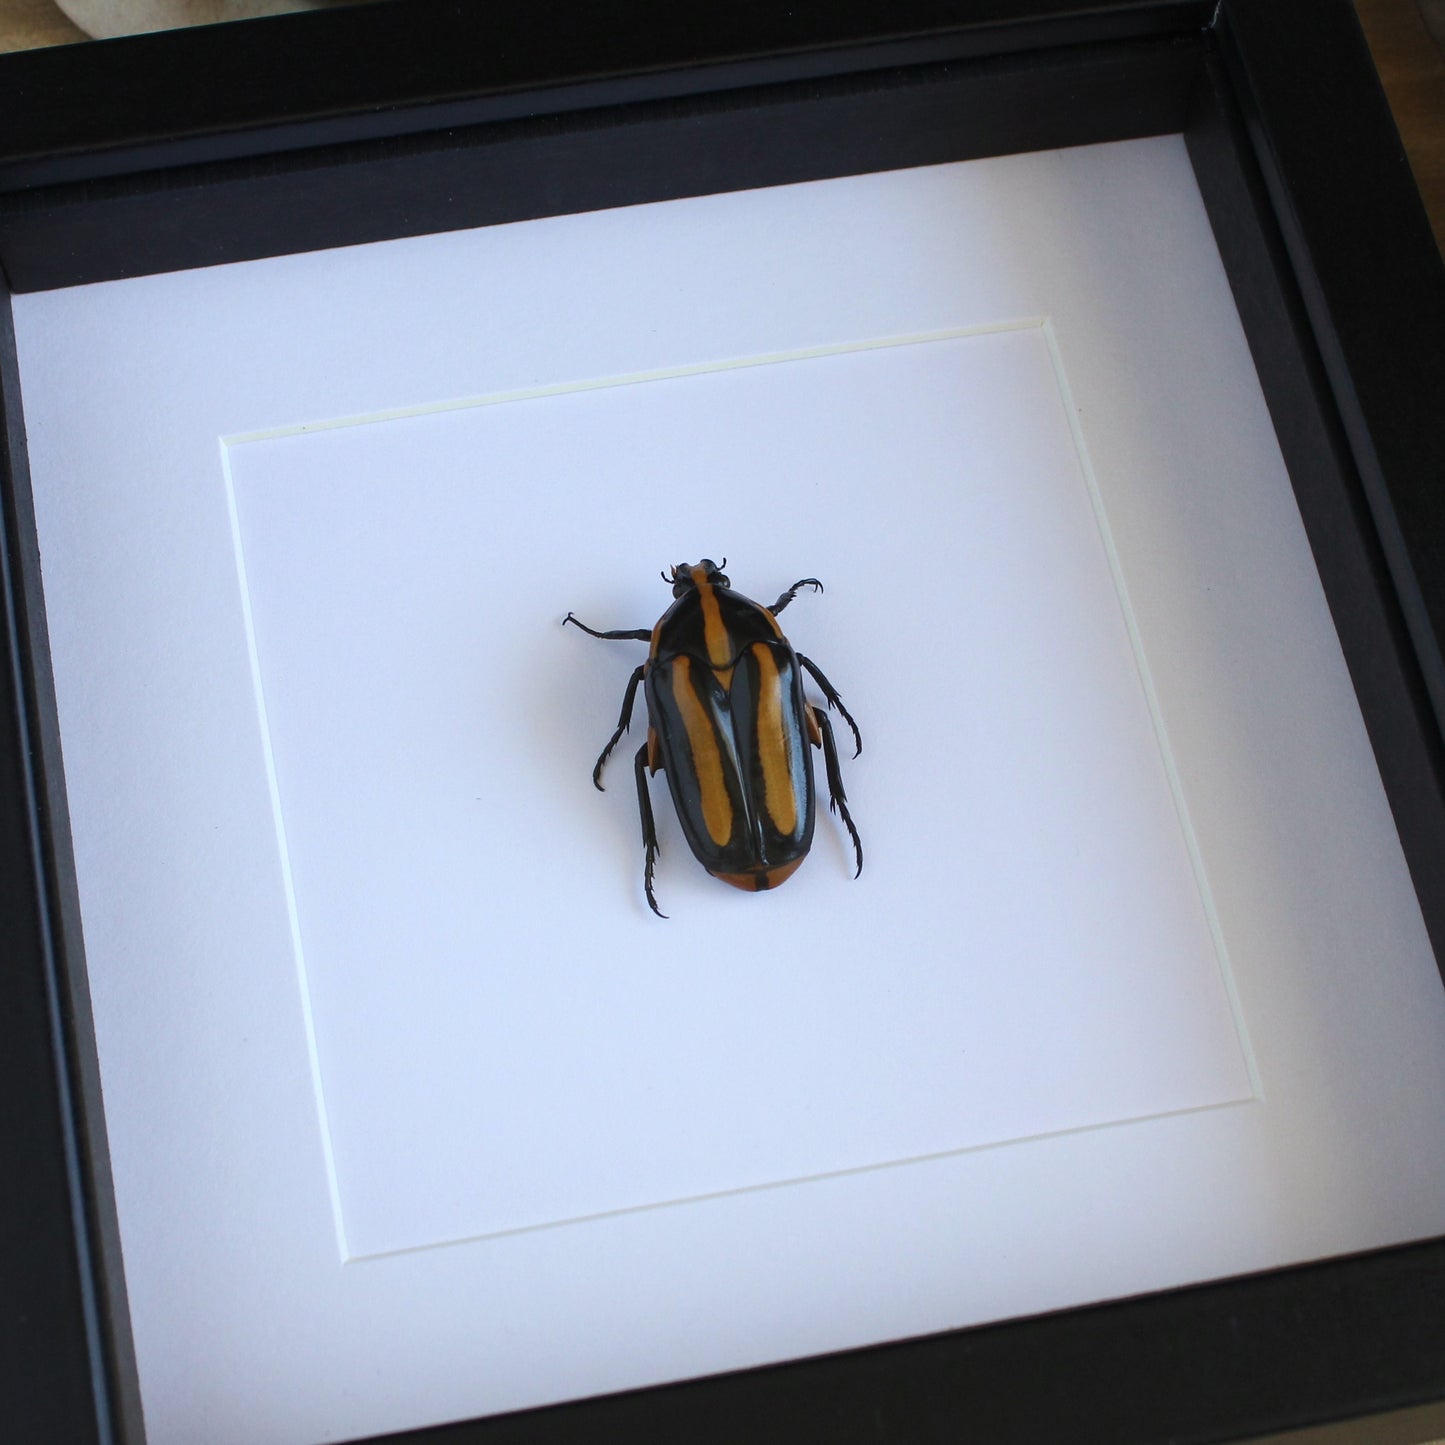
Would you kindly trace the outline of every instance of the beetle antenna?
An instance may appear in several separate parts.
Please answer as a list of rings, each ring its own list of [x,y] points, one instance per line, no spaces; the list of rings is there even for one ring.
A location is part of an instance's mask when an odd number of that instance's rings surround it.
[[[660,576],[665,583],[669,583],[673,580],[666,571],[661,571]]]

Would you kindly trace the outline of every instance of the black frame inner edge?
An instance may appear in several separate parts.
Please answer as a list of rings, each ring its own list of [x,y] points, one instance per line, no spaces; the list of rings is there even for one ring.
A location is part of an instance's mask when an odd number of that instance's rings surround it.
[[[966,60],[1093,42],[1201,32],[1210,20],[1212,0],[942,0],[893,0],[884,16],[872,0],[737,0],[699,16],[665,0],[630,0],[624,11],[561,0],[499,0],[479,8],[442,0],[387,0],[360,8],[279,16],[230,26],[206,66],[195,66],[195,36],[182,30],[115,40],[71,50],[36,50],[0,58],[0,191],[155,169],[535,116],[832,77],[888,67]],[[211,85],[217,59],[245,84]],[[147,75],[144,85],[131,80],[137,64]]]
[[[997,1441],[1067,1431],[1076,1440],[1219,1439],[1246,1420],[1251,1433],[1425,1400],[1445,1394],[1440,1305],[1445,1295],[1445,1240],[1337,1261],[758,1371],[388,1437],[392,1442],[616,1438],[617,1431],[660,1439],[665,1420],[695,1439],[815,1433],[826,1421],[831,1439],[953,1439],[962,1419]],[[58,933],[73,966],[78,930],[44,645],[43,611],[28,503],[17,373],[7,300],[0,339],[6,398],[4,460],[11,474],[3,516],[9,633],[0,751],[7,760],[44,759],[44,769],[21,769],[0,791],[0,844],[7,859],[30,860],[20,872],[7,868],[0,920],[25,953],[51,961],[46,979],[4,978],[4,1004],[38,1054],[0,1053],[0,1071],[13,1069],[27,1107],[4,1137],[33,1135],[33,1175],[37,1267],[26,1300],[33,1329],[10,1358],[55,1406],[24,1438],[140,1440],[120,1305],[102,1273],[92,1278],[88,1254],[118,1261],[113,1219],[104,1219],[104,1161],[76,1148],[76,1118],[98,1102],[81,987],[67,984],[50,935]],[[1316,493],[1300,502],[1411,862],[1442,858],[1438,734],[1429,728],[1425,682],[1391,581],[1391,573],[1302,296],[1286,282],[1291,265],[1246,123],[1230,97],[1248,89],[1228,60],[1210,55],[1185,129],[1188,144],[1293,478],[1308,474]],[[1414,876],[1441,959],[1441,878]],[[1291,1331],[1349,1344],[1312,1365],[1287,1344]],[[996,1388],[1000,1378],[1035,1387],[1016,1413]],[[1190,1358],[1176,1357],[1182,1336],[1157,1328],[1164,1315],[1189,1321]],[[69,1038],[70,1071],[57,1074],[49,1052]],[[1264,1382],[1256,1377],[1261,1357],[1293,1366]],[[1410,705],[1370,709],[1369,698],[1394,695]],[[70,1205],[83,1196],[86,1228],[73,1228]],[[1115,1356],[1131,1361],[1124,1379],[1106,1368]],[[34,1085],[49,1073],[54,1090],[37,1100]],[[92,1371],[103,1335],[113,1355]],[[1370,1338],[1392,1342],[1392,1353],[1369,1351]],[[47,898],[44,920],[34,919],[33,898]],[[1434,778],[1434,797],[1410,789]],[[56,1134],[69,1142],[60,1157],[50,1145]],[[1158,1382],[1140,1392],[1141,1372]],[[1331,539],[1351,538],[1338,555]]]
[[[826,178],[838,175],[1179,130],[1199,40],[1193,35],[1082,43],[1028,54],[854,72],[827,78],[630,103],[324,147],[0,194],[0,260],[16,293],[273,255],[280,235],[291,253],[547,216]]]

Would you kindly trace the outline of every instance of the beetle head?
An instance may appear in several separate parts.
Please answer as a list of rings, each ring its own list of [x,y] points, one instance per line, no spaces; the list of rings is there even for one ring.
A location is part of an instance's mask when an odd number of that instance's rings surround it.
[[[669,573],[663,572],[663,580],[671,583],[674,597],[679,598],[697,585],[696,573],[701,572],[708,583],[722,587],[730,587],[729,580],[722,570],[726,565],[726,557],[720,565],[705,557],[697,564],[676,564]]]

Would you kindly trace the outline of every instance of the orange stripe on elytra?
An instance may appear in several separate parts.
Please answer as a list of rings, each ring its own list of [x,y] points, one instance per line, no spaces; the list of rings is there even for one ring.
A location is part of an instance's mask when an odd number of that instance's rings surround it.
[[[691,660],[684,654],[673,660],[673,690],[690,747],[694,773],[698,783],[705,826],[714,843],[721,845],[730,840],[733,830],[733,808],[726,786],[720,753],[712,719],[697,697],[691,681]]]
[[[693,567],[692,577],[698,591],[703,615],[704,640],[710,664],[715,668],[727,668],[733,661],[731,641],[723,620],[713,584],[708,581],[707,574],[701,567]]]
[[[796,796],[791,773],[792,754],[783,716],[781,682],[776,662],[770,647],[758,643],[752,650],[759,672],[757,714],[758,748],[763,777],[765,807],[778,833],[786,837],[794,833],[798,821]]]

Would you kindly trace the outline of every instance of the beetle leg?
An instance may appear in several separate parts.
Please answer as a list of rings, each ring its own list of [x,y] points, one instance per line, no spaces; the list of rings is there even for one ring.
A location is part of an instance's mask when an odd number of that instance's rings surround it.
[[[830,795],[830,809],[839,813],[854,844],[857,860],[856,877],[861,874],[863,855],[861,841],[848,809],[831,722],[823,711],[811,706],[811,712],[820,732]]]
[[[617,727],[606,746],[598,757],[593,773],[594,786],[600,791],[605,791],[601,779],[601,774],[610,754],[624,733],[629,729],[637,688],[642,681],[646,667],[645,663],[639,665],[630,677],[624,696]]]
[[[824,589],[818,579],[809,577],[802,579],[795,583],[785,592],[778,599],[772,606],[770,610],[775,615],[785,608],[796,596],[800,588],[806,585],[814,586],[821,593]]]
[[[645,849],[645,870],[644,875],[645,891],[648,903],[653,912],[661,918],[665,918],[657,904],[653,889],[655,860],[659,850],[647,781],[648,744],[644,743],[635,756],[635,772],[638,794],[642,833]]]
[[[650,629],[599,631],[582,622],[569,611],[562,624],[572,623],[591,636],[605,640],[631,640],[650,641],[652,634]]]
[[[799,663],[808,671],[818,685],[831,707],[836,707],[851,729],[855,742],[855,758],[861,753],[861,735],[856,723],[847,709],[838,693],[821,671],[810,659],[799,653],[797,655]]]

